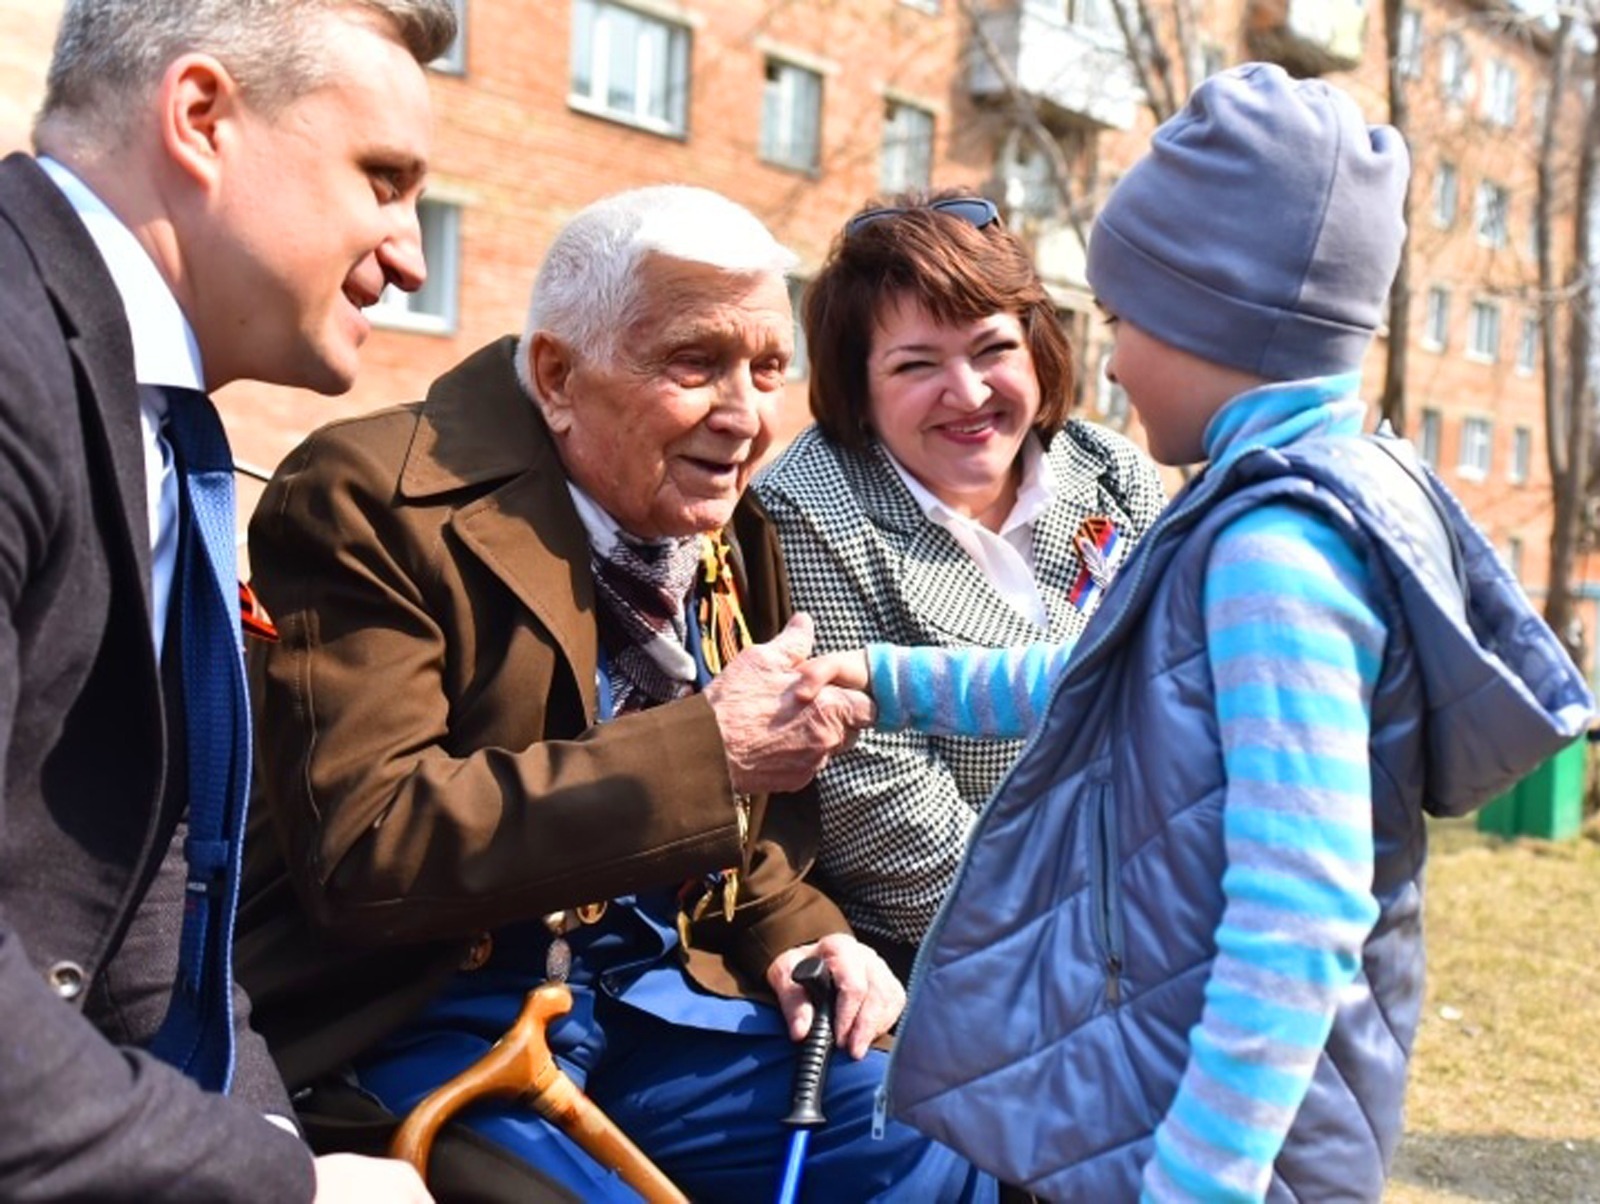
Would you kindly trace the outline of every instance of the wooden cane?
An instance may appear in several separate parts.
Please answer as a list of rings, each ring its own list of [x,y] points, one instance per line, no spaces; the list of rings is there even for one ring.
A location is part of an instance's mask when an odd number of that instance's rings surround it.
[[[522,1097],[544,1118],[558,1127],[603,1166],[614,1171],[650,1204],[689,1204],[685,1197],[631,1140],[573,1083],[553,1059],[545,1034],[548,1023],[571,1010],[572,997],[565,984],[544,984],[529,993],[517,1021],[481,1059],[425,1097],[410,1113],[392,1139],[389,1153],[412,1164],[424,1178],[433,1141],[445,1122],[466,1105],[485,1098]]]

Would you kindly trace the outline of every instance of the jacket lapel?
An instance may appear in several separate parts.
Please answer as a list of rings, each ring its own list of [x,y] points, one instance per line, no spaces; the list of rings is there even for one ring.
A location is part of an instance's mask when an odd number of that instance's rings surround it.
[[[595,676],[598,659],[593,587],[587,539],[567,489],[565,473],[534,402],[523,392],[514,372],[515,338],[507,337],[485,347],[438,380],[430,390],[401,477],[401,495],[416,501],[490,483],[494,488],[455,511],[450,526],[468,548],[547,629],[572,667],[591,723],[597,711]],[[552,588],[555,581],[565,581],[565,588]]]
[[[104,455],[116,484],[119,502],[113,550],[132,557],[140,584],[147,627],[150,610],[151,566],[142,432],[130,331],[115,284],[74,210],[30,156],[15,153],[0,164],[0,220],[11,220],[34,252],[39,276],[57,304],[67,344],[83,394],[94,402],[85,412],[85,433],[91,455]]]
[[[1039,628],[1003,601],[988,578],[948,531],[927,519],[880,445],[874,441],[859,456],[843,458],[845,473],[863,509],[878,530],[885,545],[899,557],[898,572],[907,605],[907,621],[939,642],[1002,645],[1036,641],[1044,637]],[[982,599],[981,604],[967,605],[968,599]]]

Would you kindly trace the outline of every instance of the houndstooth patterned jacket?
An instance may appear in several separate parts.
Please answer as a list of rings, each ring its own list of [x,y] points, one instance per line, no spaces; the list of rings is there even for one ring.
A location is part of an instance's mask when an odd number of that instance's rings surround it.
[[[776,523],[797,607],[814,617],[818,652],[861,647],[871,641],[911,645],[1002,645],[1074,638],[1088,619],[1067,597],[1083,564],[1073,540],[1087,517],[1108,517],[1124,540],[1136,540],[1152,524],[1168,499],[1155,468],[1126,438],[1097,425],[1074,419],[1055,437],[1048,452],[1058,496],[1034,527],[1035,573],[1047,601],[1049,629],[1040,628],[1000,597],[981,570],[947,531],[927,519],[876,442],[862,452],[846,451],[809,427],[754,481],[754,490]],[[973,818],[1021,749],[1021,743],[897,733],[866,733],[854,749],[834,759],[817,778],[822,808],[821,883],[863,935],[915,946],[923,937],[959,866]]]

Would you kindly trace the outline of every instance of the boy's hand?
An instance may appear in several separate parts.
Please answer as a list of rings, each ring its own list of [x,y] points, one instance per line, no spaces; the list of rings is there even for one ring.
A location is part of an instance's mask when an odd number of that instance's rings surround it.
[[[709,683],[702,695],[713,709],[724,743],[733,789],[746,793],[788,792],[803,789],[832,756],[852,746],[860,730],[871,725],[874,709],[870,698],[861,691],[843,689],[826,682],[802,698],[795,692],[803,680],[799,674],[812,647],[813,635],[810,619],[797,612],[779,635],[768,641],[745,648]]]
[[[866,651],[857,649],[814,656],[798,666],[799,681],[793,688],[797,702],[803,705],[809,703],[829,685],[868,693],[869,678]]]

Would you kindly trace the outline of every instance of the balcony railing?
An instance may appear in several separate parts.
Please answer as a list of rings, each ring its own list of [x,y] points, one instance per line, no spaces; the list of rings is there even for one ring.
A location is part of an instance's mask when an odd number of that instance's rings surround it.
[[[1125,130],[1131,127],[1142,95],[1120,38],[1068,23],[1056,4],[1053,11],[1041,11],[1023,2],[1013,8],[980,14],[980,28],[997,53],[1002,67],[997,67],[978,36],[969,41],[968,84],[975,99],[1006,99],[1005,75],[1009,74],[1023,94],[1066,120]]]

